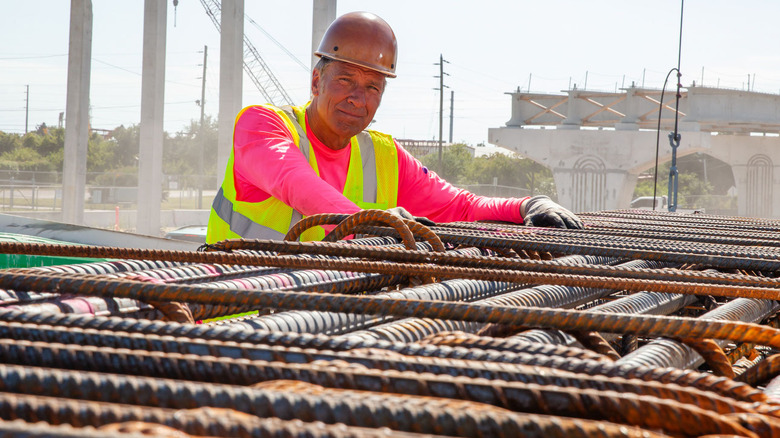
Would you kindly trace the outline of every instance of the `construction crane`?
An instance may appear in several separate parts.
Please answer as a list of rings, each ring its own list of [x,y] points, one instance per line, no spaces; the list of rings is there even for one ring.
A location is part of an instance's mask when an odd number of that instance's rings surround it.
[[[258,89],[269,103],[279,106],[284,105],[293,105],[294,103],[258,52],[246,35],[243,36],[244,48],[244,53],[243,64],[244,70]],[[220,33],[221,31],[220,21],[221,11],[221,3],[217,0],[200,0],[207,14]]]

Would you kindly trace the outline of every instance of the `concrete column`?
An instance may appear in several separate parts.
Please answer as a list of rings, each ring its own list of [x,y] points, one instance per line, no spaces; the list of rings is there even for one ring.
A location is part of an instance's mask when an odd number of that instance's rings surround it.
[[[553,177],[555,182],[559,204],[576,212],[623,209],[628,208],[637,182],[637,175],[618,169],[606,169],[600,177],[604,182],[604,188],[594,187],[575,187],[573,175],[576,169],[564,167],[552,169]]]
[[[557,126],[557,129],[580,129],[582,125],[582,115],[580,110],[581,104],[579,97],[581,93],[579,89],[568,90],[568,105],[567,118],[561,122],[561,124]]]
[[[155,236],[160,235],[160,210],[162,199],[162,184],[164,92],[167,13],[167,0],[145,0],[144,7],[143,57],[142,76],[139,169],[137,221],[137,233]]]
[[[65,137],[63,171],[63,203],[62,220],[67,223],[83,224],[86,174],[87,151],[88,147],[90,74],[91,70],[92,14],[92,0],[71,0],[67,91]]]
[[[312,31],[312,52],[311,67],[312,71],[318,61],[318,57],[314,55],[324,34],[328,27],[336,18],[337,0],[313,0]]]
[[[637,87],[632,86],[626,90],[625,107],[625,117],[618,122],[615,126],[615,130],[638,130],[639,126],[638,122],[639,118],[639,99],[637,96]]]
[[[219,179],[217,184],[221,186],[224,173],[233,144],[232,140],[235,117],[242,108],[243,46],[244,0],[223,0],[221,14],[220,74],[219,110],[218,117],[218,156],[217,165]]]
[[[743,163],[731,163],[731,168],[734,178],[737,191],[737,216],[747,216],[747,198],[748,194],[747,179],[747,166]]]
[[[722,104],[720,99],[711,100],[709,95],[700,93],[697,87],[693,85],[687,88],[687,100],[688,106],[686,115],[679,122],[678,126],[680,131],[688,131],[697,132],[701,131],[701,126],[700,122],[703,112],[705,115],[707,110]],[[675,100],[675,96],[672,92],[669,105],[674,108]],[[723,112],[727,114],[735,108],[729,107]]]

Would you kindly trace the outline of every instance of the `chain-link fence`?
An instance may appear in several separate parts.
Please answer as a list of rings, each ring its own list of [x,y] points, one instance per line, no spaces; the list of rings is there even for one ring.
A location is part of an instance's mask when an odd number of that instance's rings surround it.
[[[493,184],[475,184],[471,185],[467,185],[463,186],[464,189],[477,195],[492,197],[499,197],[506,198],[515,197],[517,198],[522,197],[531,196],[531,190],[523,188],[508,186]]]
[[[56,172],[0,171],[0,210],[7,212],[17,211],[62,210],[62,173]],[[137,174],[115,172],[95,173],[89,172],[84,195],[84,209],[112,209],[116,206],[132,208],[138,203]],[[217,178],[213,175],[163,175],[162,182],[163,197],[162,209],[209,209],[217,188]]]

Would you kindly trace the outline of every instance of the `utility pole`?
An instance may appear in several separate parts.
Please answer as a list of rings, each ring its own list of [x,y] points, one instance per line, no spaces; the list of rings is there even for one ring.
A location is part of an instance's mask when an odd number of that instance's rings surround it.
[[[454,101],[454,90],[451,90],[450,114],[450,120],[449,139],[449,143],[452,144],[453,140],[453,123]]]
[[[440,53],[440,62],[433,65],[440,65],[440,75],[434,77],[438,77],[440,80],[439,88],[436,89],[440,91],[440,100],[439,123],[439,134],[438,155],[439,171],[441,171],[442,167],[443,134],[443,93],[445,86],[443,80],[445,74],[443,67],[444,63],[449,61],[444,60],[442,55]]]
[[[206,79],[207,57],[207,46],[204,45],[204,50],[202,78],[202,86],[200,104],[200,111],[199,140],[200,145],[198,174],[199,172],[198,183],[198,209],[202,209],[202,193],[203,185],[204,163],[205,144],[204,131],[204,120],[205,116],[204,112],[205,106],[205,91]]]
[[[28,132],[28,125],[29,105],[29,85],[26,85],[26,90],[25,121],[25,134],[29,133]]]

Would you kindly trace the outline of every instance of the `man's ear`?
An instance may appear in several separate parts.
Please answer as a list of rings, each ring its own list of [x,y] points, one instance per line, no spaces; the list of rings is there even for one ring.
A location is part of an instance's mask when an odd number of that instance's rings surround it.
[[[311,90],[311,94],[312,96],[316,96],[319,94],[319,90],[318,90],[321,77],[320,78],[320,73],[316,68],[312,73]]]

